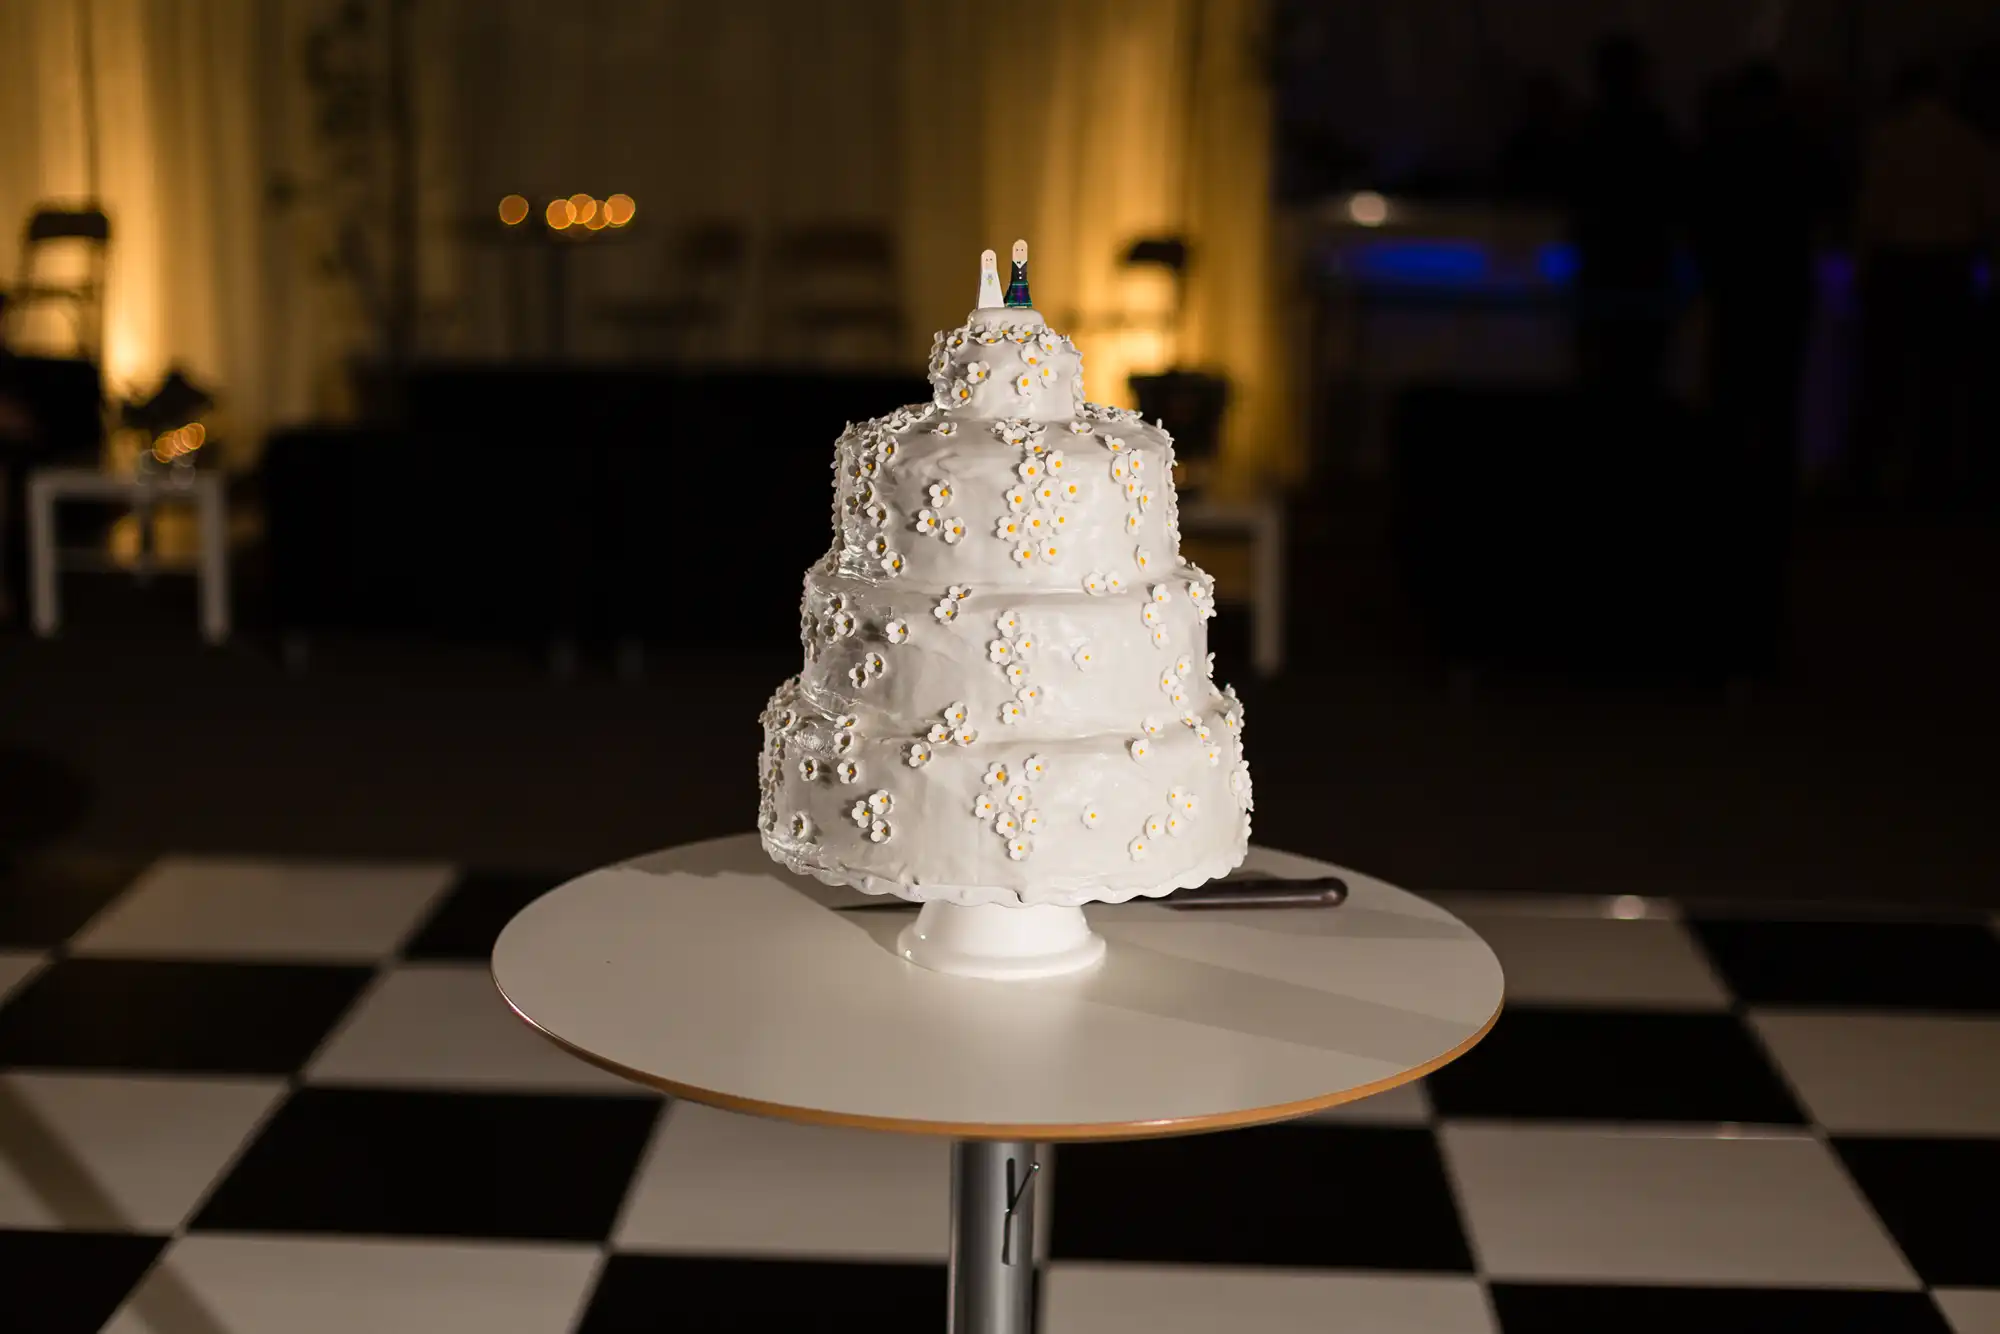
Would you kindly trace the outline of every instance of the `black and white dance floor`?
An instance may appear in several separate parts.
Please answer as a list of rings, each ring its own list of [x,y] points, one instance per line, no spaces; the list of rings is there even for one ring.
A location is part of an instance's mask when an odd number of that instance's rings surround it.
[[[787,1126],[662,1101],[569,1058],[529,1033],[498,1001],[484,963],[494,935],[514,911],[561,876],[492,876],[452,866],[171,858],[145,866],[66,863],[0,880],[0,1329],[131,1334],[589,1334],[673,1330],[942,1330],[948,1156],[941,1142]],[[1040,1299],[1045,1334],[1464,1334],[2000,1332],[2000,935],[1986,918],[1737,917],[1649,899],[1446,898],[1493,943],[1508,970],[1509,1008],[1484,1046],[1427,1081],[1305,1123],[1204,1137],[1060,1149],[1055,1156]]]

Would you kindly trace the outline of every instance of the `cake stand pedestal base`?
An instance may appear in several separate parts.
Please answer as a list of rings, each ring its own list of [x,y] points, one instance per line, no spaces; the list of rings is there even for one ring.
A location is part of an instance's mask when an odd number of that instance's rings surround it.
[[[1091,930],[1081,908],[1044,905],[1017,907],[990,905],[966,906],[934,901],[924,904],[915,922],[899,934],[896,952],[907,961],[937,972],[996,980],[1017,980],[1048,977],[1081,971],[1098,963],[1106,952],[1104,939]]]

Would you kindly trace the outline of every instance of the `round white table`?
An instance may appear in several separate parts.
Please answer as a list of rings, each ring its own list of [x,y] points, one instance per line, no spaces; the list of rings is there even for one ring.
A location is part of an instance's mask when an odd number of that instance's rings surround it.
[[[586,874],[528,905],[497,938],[491,966],[502,997],[534,1029],[586,1061],[690,1101],[785,1120],[954,1138],[950,1328],[957,1334],[1026,1334],[1033,1263],[1031,1195],[1037,1143],[1195,1133],[1278,1121],[1368,1096],[1421,1077],[1471,1049],[1496,1022],[1504,993],[1500,966],[1485,942],[1450,914],[1388,884],[1308,858],[1253,848],[1245,871],[1285,877],[1342,876],[1351,892],[1339,907],[1178,909],[1153,900],[1088,908],[1089,922],[1110,946],[1102,964],[1086,973],[1032,981],[986,981],[931,972],[896,957],[896,937],[918,906],[823,885],[775,866],[750,835],[685,846]]]

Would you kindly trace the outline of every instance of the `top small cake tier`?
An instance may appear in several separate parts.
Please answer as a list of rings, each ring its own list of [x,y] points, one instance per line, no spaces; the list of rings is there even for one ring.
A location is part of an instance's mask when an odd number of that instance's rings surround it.
[[[977,417],[1055,421],[1073,416],[1085,401],[1082,357],[1069,338],[1047,327],[1040,313],[1028,308],[991,307],[974,310],[959,328],[939,333],[934,342],[928,367],[935,405]]]

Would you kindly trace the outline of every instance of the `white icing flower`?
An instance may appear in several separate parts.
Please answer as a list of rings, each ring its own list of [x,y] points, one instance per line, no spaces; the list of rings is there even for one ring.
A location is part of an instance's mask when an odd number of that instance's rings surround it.
[[[924,535],[934,535],[939,531],[940,525],[939,516],[929,508],[924,508],[919,510],[913,520],[912,527],[915,532]]]
[[[1142,513],[1150,510],[1155,498],[1154,493],[1150,490],[1143,490],[1137,497],[1139,508]]]
[[[849,814],[851,821],[858,827],[864,829],[868,828],[875,818],[866,799],[854,801],[850,809]]]
[[[1041,831],[1043,820],[1040,812],[1034,809],[1030,809],[1023,812],[1020,817],[1022,829],[1025,835],[1033,835]]]
[[[1144,454],[1134,450],[1131,455],[1131,471],[1134,479],[1142,479],[1146,468],[1146,458]]]
[[[1219,766],[1222,756],[1222,747],[1212,744],[1207,747],[1205,752],[1208,763],[1212,766]]]
[[[971,596],[972,591],[969,586],[951,585],[946,591],[946,597],[958,601],[963,601]]]
[[[999,805],[997,801],[991,794],[981,793],[975,797],[971,812],[974,817],[983,820],[989,820],[995,817],[999,812]]]
[[[866,506],[863,512],[864,516],[878,527],[886,526],[890,518],[890,512],[887,506],[878,500]]]
[[[799,715],[795,709],[788,707],[778,710],[774,718],[774,724],[778,731],[788,731],[797,725]]]
[[[1176,685],[1169,693],[1169,699],[1174,706],[1184,708],[1188,702],[1188,697],[1183,687]],[[1183,722],[1187,721],[1187,714],[1183,712]]]
[[[1170,667],[1163,670],[1158,678],[1157,683],[1162,692],[1170,694],[1179,689],[1181,684],[1180,678],[1174,668]]]
[[[1169,813],[1164,822],[1166,834],[1177,837],[1186,832],[1190,825],[1187,817],[1179,813]]]
[[[946,744],[952,739],[954,728],[952,724],[941,722],[931,724],[926,734],[926,740],[934,744]]]
[[[961,747],[968,747],[976,743],[979,734],[976,729],[969,726],[960,726],[953,736],[954,743]]]
[[[934,757],[931,742],[924,740],[909,742],[906,752],[906,760],[910,768],[918,768],[928,763]]]
[[[905,559],[901,554],[891,549],[882,554],[879,561],[879,565],[885,573],[891,576],[899,576],[905,571]]]
[[[866,798],[868,807],[875,816],[884,816],[892,813],[894,806],[894,795],[885,789],[878,789]]]
[[[1038,541],[1046,538],[1053,533],[1053,516],[1049,510],[1037,508],[1028,511],[1020,517],[1022,535],[1029,539]]]
[[[1129,855],[1133,861],[1144,861],[1150,848],[1150,843],[1146,837],[1141,836],[1133,839],[1128,846]]]
[[[1026,837],[1017,837],[1007,840],[1006,847],[1010,859],[1017,861],[1024,860],[1032,851],[1032,840]]]
[[[886,658],[878,651],[869,651],[862,660],[862,665],[867,675],[872,678],[886,675],[888,664]]]
[[[969,403],[973,395],[973,386],[965,378],[960,378],[953,381],[949,391],[949,396],[952,401],[961,405]]]
[[[1039,642],[1032,631],[1024,630],[1015,637],[1015,650],[1017,655],[1024,658],[1033,654]]]
[[[1038,457],[1030,457],[1023,460],[1018,466],[1016,470],[1021,480],[1031,488],[1044,477],[1043,461]]]
[[[1055,498],[1060,504],[1077,504],[1083,499],[1084,487],[1081,478],[1074,476],[1069,476],[1062,479],[1055,489]]]
[[[1041,425],[1029,419],[1005,419],[995,424],[994,429],[996,436],[1009,445],[1022,446],[1036,440],[1041,436],[1043,429]]]
[[[1009,806],[1018,811],[1026,810],[1032,801],[1032,792],[1027,786],[1017,785],[1008,790],[1006,799]]]
[[[1034,341],[1045,354],[1053,355],[1062,349],[1063,341],[1062,336],[1044,326],[1035,333]]]
[[[1156,626],[1151,633],[1152,642],[1156,648],[1165,649],[1169,648],[1171,644],[1171,637],[1165,626]]]
[[[817,757],[807,756],[801,759],[799,763],[799,772],[802,779],[809,783],[818,781],[824,771],[824,765]]]
[[[1128,533],[1135,534],[1140,530],[1142,523],[1142,516],[1137,510],[1128,512],[1125,522]]]
[[[1114,570],[1107,572],[1104,576],[1104,582],[1107,593],[1114,594],[1121,592],[1124,586],[1122,577]]]
[[[886,535],[877,535],[866,544],[867,549],[878,558],[887,557],[893,550],[890,540]]]
[[[1165,831],[1165,821],[1160,815],[1152,815],[1146,820],[1144,828],[1145,833],[1148,837],[1157,840]]]
[[[870,830],[870,838],[872,842],[881,843],[889,841],[893,835],[892,827],[886,820],[878,819],[872,823]]]
[[[1036,553],[1044,563],[1053,564],[1058,562],[1060,558],[1060,547],[1057,541],[1053,537],[1039,544]]]
[[[849,754],[858,744],[858,737],[854,729],[855,725],[851,715],[847,715],[836,723],[837,730],[832,734],[832,745],[835,753],[843,755]]]
[[[1092,571],[1085,576],[1083,583],[1086,592],[1094,596],[1103,596],[1108,590],[1104,572]]]
[[[1020,617],[1018,611],[1008,608],[997,615],[995,621],[995,629],[1001,636],[1013,636],[1020,628]]]
[[[997,762],[991,765],[983,777],[983,781],[989,785],[1000,787],[1009,786],[1013,780],[1013,774],[1009,767],[1003,762]]]
[[[958,601],[947,596],[938,602],[934,608],[933,613],[934,617],[941,622],[949,624],[957,618],[958,612]]]
[[[940,715],[944,722],[954,727],[959,726],[966,722],[969,715],[967,705],[961,701],[956,701],[946,706]]]
[[[1018,724],[1021,720],[1024,712],[1022,706],[1017,702],[1012,700],[1001,703],[999,710],[999,719],[1003,724],[1010,725]]]
[[[852,612],[842,611],[827,619],[827,637],[833,639],[844,638],[855,633],[859,623]]]
[[[1172,595],[1171,590],[1166,584],[1154,584],[1149,591],[1150,598],[1155,603],[1164,605],[1170,602]]]
[[[1045,693],[1042,687],[1032,683],[1028,683],[1017,690],[1016,699],[1024,708],[1031,708],[1045,701]]]
[[[1033,488],[1032,495],[1037,505],[1050,508],[1060,502],[1062,497],[1062,488],[1053,480],[1046,476]]]
[[[847,676],[853,686],[860,687],[865,686],[871,678],[862,664],[858,663],[848,669]]]
[[[1030,782],[1038,781],[1045,776],[1047,771],[1046,763],[1040,755],[1031,755],[1022,762],[1021,769],[1022,777]]]
[[[1137,504],[1144,490],[1144,483],[1135,476],[1125,481],[1123,489],[1127,500]]]
[[[954,496],[953,486],[949,479],[941,479],[930,484],[927,490],[933,506],[941,510],[950,506]]]
[[[969,327],[961,327],[940,336],[940,347],[948,353],[956,353],[968,346],[971,341],[971,331]]]
[[[900,619],[892,619],[884,624],[882,633],[885,640],[892,645],[901,644],[908,640],[909,628],[906,622]]]
[[[1016,392],[1024,396],[1031,394],[1038,383],[1037,375],[1030,371],[1024,371],[1013,377],[1012,384]]]
[[[1123,484],[1130,480],[1131,474],[1129,458],[1125,455],[1119,454],[1112,458],[1109,469],[1110,475],[1113,481]]]
[[[1183,788],[1177,787],[1170,790],[1168,797],[1169,804],[1185,816],[1192,818],[1198,814],[1198,797],[1193,791]]]
[[[990,364],[979,361],[971,361],[964,368],[966,382],[971,385],[977,385],[984,382],[990,375]]]
[[[956,545],[967,534],[967,529],[962,519],[956,516],[943,519],[940,533],[947,545]]]
[[[1033,339],[1041,326],[1030,325],[1025,323],[1009,326],[1006,330],[1006,337],[1017,344],[1027,343]]]
[[[993,818],[993,831],[1003,837],[1015,837],[1020,831],[1020,825],[1018,817],[1011,811],[1002,810]]]
[[[1035,374],[1040,383],[1045,386],[1051,386],[1055,384],[1059,377],[1060,372],[1054,363],[1046,362],[1036,367]]]
[[[1090,435],[1095,428],[1086,420],[1072,420],[1069,424],[1069,430],[1075,435]]]
[[[1149,715],[1142,720],[1142,730],[1150,737],[1158,737],[1164,729],[1164,724],[1154,716]]]
[[[1022,363],[1030,368],[1037,368],[1042,365],[1045,356],[1037,343],[1030,341],[1021,347],[1020,354]]]
[[[1193,671],[1192,660],[1185,654],[1176,659],[1173,669],[1176,675],[1185,678],[1192,675]]]
[[[1162,624],[1165,613],[1158,603],[1149,602],[1143,605],[1141,613],[1143,622],[1149,626]]]
[[[1019,565],[1026,565],[1032,562],[1040,552],[1037,545],[1031,542],[1023,541],[1015,545],[1010,552],[1011,557]]]
[[[1018,685],[1027,680],[1028,670],[1024,663],[1018,661],[1007,664],[1003,671],[1011,685]]]
[[[1221,720],[1225,729],[1233,733],[1238,732],[1241,727],[1241,720],[1236,710],[1232,708],[1225,710],[1221,716]]]
[[[950,437],[956,435],[958,431],[958,422],[946,420],[931,428],[933,433],[942,437]]]
[[[1229,780],[1230,789],[1246,810],[1254,809],[1252,781],[1247,763],[1239,761],[1231,773]]]
[[[1150,756],[1151,750],[1150,743],[1144,738],[1135,738],[1129,744],[1128,748],[1132,757],[1136,760],[1144,761]]]
[[[1078,646],[1072,656],[1073,663],[1080,670],[1088,671],[1094,666],[1095,660],[1093,649],[1087,642]]]
[[[1101,827],[1103,818],[1100,809],[1094,805],[1086,805],[1080,815],[1081,822],[1086,828],[1095,830]]]
[[[858,761],[850,759],[842,762],[835,767],[835,775],[842,784],[851,784],[858,781],[863,771]]]
[[[1115,455],[1126,453],[1127,449],[1127,443],[1122,437],[1109,433],[1102,433],[1101,438],[1106,449]]]
[[[1005,638],[997,638],[989,642],[989,662],[1003,665],[1013,660],[1015,652],[1015,646],[1012,640]]]
[[[1192,719],[1190,726],[1199,740],[1204,743],[1209,742],[1212,738],[1211,730],[1205,721],[1201,720],[1198,715],[1189,714]]]
[[[1009,541],[1018,541],[1026,536],[1026,515],[1012,512],[1000,516],[995,520],[994,537]]]
[[[1000,326],[978,326],[973,329],[973,337],[976,342],[983,345],[996,345],[1004,340],[1005,335]]]

